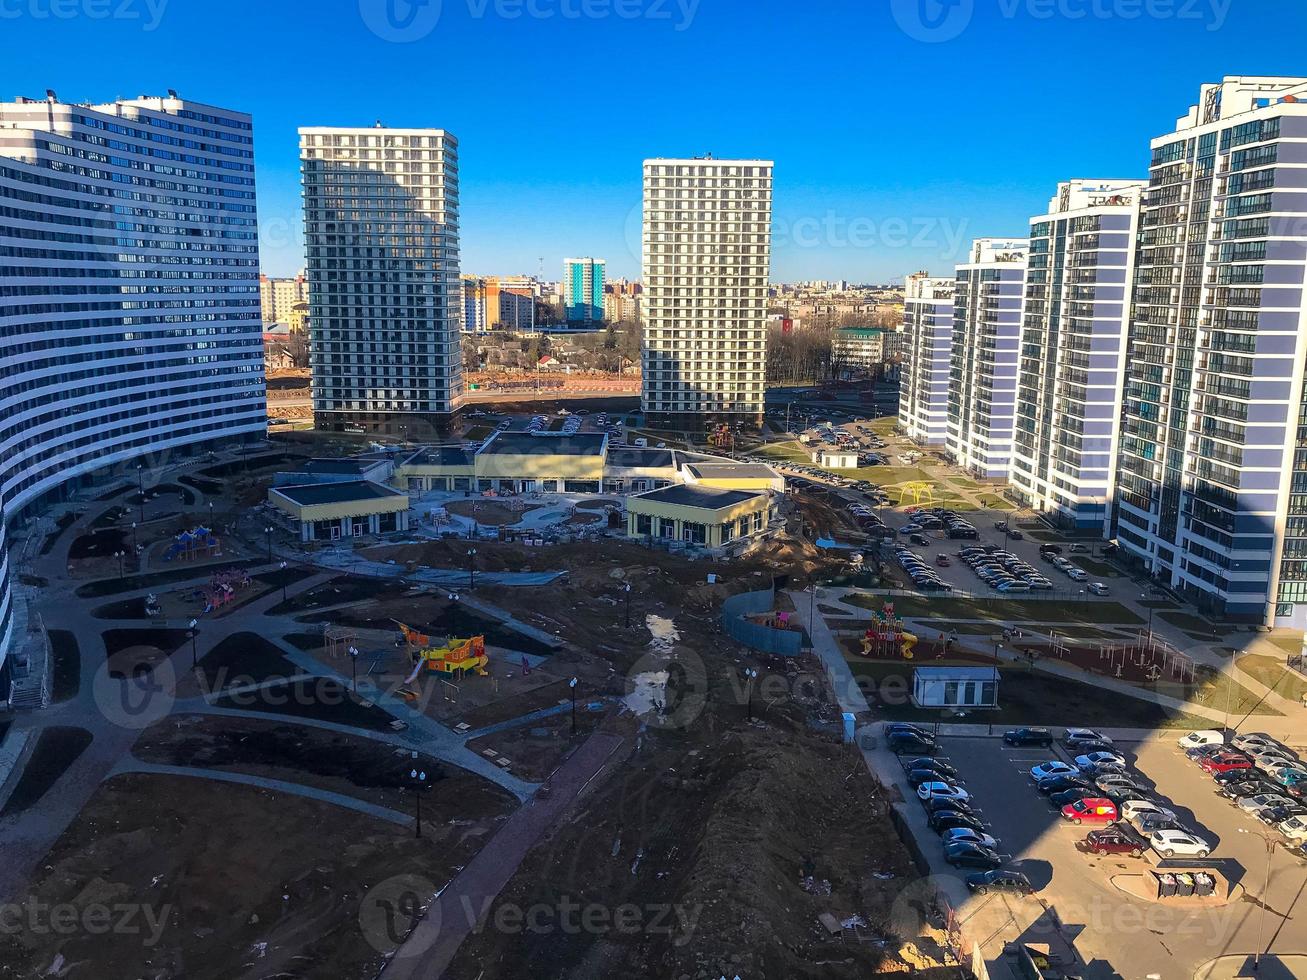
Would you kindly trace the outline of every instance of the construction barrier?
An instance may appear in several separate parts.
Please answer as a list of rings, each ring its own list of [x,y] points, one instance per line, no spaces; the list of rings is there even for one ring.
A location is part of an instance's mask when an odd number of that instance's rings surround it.
[[[746,617],[770,614],[775,608],[775,587],[764,590],[743,593],[727,598],[722,605],[722,629],[735,640],[754,650],[781,656],[797,657],[802,649],[803,633],[797,630],[783,629],[752,621]]]

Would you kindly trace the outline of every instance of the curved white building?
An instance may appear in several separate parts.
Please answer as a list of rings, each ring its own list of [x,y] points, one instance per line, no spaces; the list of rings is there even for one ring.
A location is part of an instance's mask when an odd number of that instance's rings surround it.
[[[71,105],[48,98],[0,103],[0,508],[11,529],[43,505],[119,465],[134,475],[137,460],[160,466],[171,453],[182,454],[265,431],[266,410],[262,352],[252,126],[249,115],[176,98],[141,98],[103,105]],[[6,562],[0,531],[0,699],[9,691],[9,670],[4,658],[12,634],[11,563]]]

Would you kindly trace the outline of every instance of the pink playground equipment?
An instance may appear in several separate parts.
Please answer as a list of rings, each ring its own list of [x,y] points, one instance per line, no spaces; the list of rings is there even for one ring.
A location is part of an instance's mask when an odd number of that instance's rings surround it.
[[[176,536],[163,555],[165,562],[180,556],[186,561],[191,561],[201,557],[221,557],[221,540],[206,527],[200,526],[190,530],[183,531]]]
[[[247,572],[241,569],[230,569],[215,573],[212,577],[209,585],[198,593],[205,603],[201,613],[207,614],[233,601],[238,591],[247,587],[251,580]]]

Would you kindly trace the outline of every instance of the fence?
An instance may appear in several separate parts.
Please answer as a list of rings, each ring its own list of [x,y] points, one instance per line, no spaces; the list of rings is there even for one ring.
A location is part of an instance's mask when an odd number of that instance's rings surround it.
[[[802,647],[803,634],[796,630],[779,629],[759,623],[749,621],[746,617],[768,613],[775,609],[775,585],[768,589],[738,594],[725,600],[722,606],[722,618],[723,630],[735,640],[755,650],[776,655],[792,657],[798,656]]]

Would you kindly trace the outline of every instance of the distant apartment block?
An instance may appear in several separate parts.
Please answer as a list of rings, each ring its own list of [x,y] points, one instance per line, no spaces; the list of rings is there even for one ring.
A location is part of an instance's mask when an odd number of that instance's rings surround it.
[[[563,282],[565,317],[570,325],[598,326],[604,318],[605,259],[587,258],[568,258],[564,260],[564,277]]]
[[[480,277],[463,275],[461,279],[462,301],[462,331],[466,333],[482,333],[492,330],[527,332],[535,328],[535,299],[530,289],[506,288],[498,277]]]
[[[954,299],[954,328],[952,333],[946,447],[957,464],[983,479],[1007,479],[1011,463],[1017,382],[1017,367],[1028,240],[987,238],[973,241],[968,262],[957,266]]]
[[[642,406],[651,425],[661,428],[700,429],[715,423],[761,424],[766,373],[766,337],[773,165],[770,160],[646,159],[643,180],[643,242],[644,330]]]
[[[461,331],[465,333],[477,334],[486,332],[488,328],[486,293],[486,284],[484,279],[476,276],[460,275],[460,284],[462,307]]]
[[[1124,373],[1130,292],[1134,269],[1134,245],[1144,180],[1073,180],[1060,183],[1046,214],[1031,218],[1018,379],[1016,424],[1011,475],[1012,488],[1021,502],[1061,526],[1107,531],[1109,506],[1113,491]]]
[[[173,93],[96,105],[61,103],[52,91],[47,97],[0,104],[0,701],[9,693],[10,663],[5,652],[18,631],[19,604],[9,593],[12,562],[5,556],[4,532],[96,479],[135,479],[138,460],[158,465],[242,439],[263,437],[267,421],[259,297],[259,262],[251,116],[180,98]]]
[[[831,355],[832,365],[838,369],[852,369],[863,372],[870,373],[881,366],[884,355],[884,332],[877,328],[863,327],[836,328],[831,334]]]
[[[264,323],[291,323],[297,306],[308,304],[308,288],[306,278],[302,275],[292,278],[271,278],[260,274],[259,280],[260,298],[260,307]]]
[[[957,279],[930,277],[925,271],[906,276],[901,346],[899,423],[911,439],[922,445],[944,446],[946,442],[953,325],[953,299]]]
[[[619,280],[607,285],[604,297],[604,319],[611,323],[629,322],[636,323],[641,322],[642,287],[640,283]]]
[[[413,433],[420,425],[448,429],[464,395],[459,329],[463,316],[460,299],[457,140],[440,129],[375,128],[308,127],[300,130],[307,271],[310,286],[312,387],[316,427],[331,431]]]
[[[1307,625],[1307,435],[1307,401],[1303,398],[1307,337],[1304,300],[1307,268],[1307,78],[1230,77],[1201,87],[1198,103],[1179,119],[1174,131],[1153,140],[1149,183],[1140,219],[1116,498],[1116,539],[1154,575],[1218,615],[1302,629]]]

